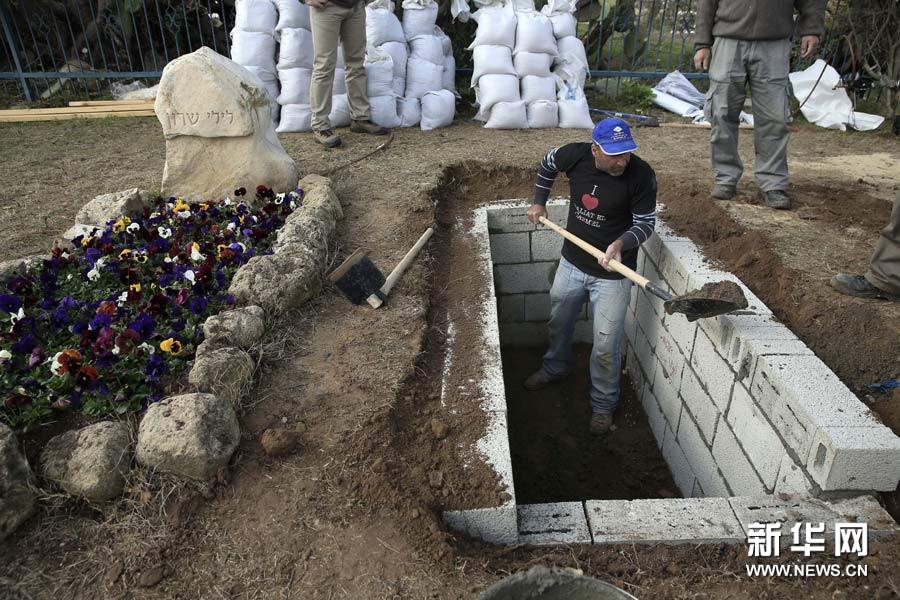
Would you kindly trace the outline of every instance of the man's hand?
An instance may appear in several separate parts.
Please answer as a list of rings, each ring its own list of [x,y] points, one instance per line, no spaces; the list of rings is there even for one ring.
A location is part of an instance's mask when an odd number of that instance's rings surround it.
[[[695,53],[694,58],[694,64],[695,68],[706,71],[709,67],[711,55],[711,50],[707,47],[703,48],[699,48]]]
[[[605,252],[605,257],[599,260],[600,265],[605,269],[612,272],[613,270],[609,265],[609,260],[613,259],[617,261],[621,262],[621,250],[624,243],[620,240],[616,240],[608,246]]]
[[[539,217],[547,218],[547,211],[545,206],[538,204],[532,204],[527,211],[527,216],[530,221],[534,224],[539,224]]]
[[[819,42],[818,36],[812,35],[807,35],[801,37],[800,54],[800,58],[805,58],[814,54],[817,49]]]
[[[305,3],[309,6],[315,8],[324,8],[327,4],[329,0],[305,0]]]

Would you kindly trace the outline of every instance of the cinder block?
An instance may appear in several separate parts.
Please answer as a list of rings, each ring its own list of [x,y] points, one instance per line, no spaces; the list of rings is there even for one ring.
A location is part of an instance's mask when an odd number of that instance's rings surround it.
[[[716,352],[712,343],[701,329],[696,335],[693,351],[690,362],[700,380],[704,383],[711,398],[721,412],[726,412],[733,384],[735,379],[735,375],[728,363]]]
[[[491,259],[494,264],[525,263],[531,262],[529,246],[529,233],[525,232],[518,233],[499,233],[490,235],[489,237],[491,252]]]
[[[785,454],[780,464],[775,486],[774,491],[775,495],[782,494],[796,494],[808,496],[817,496],[820,492],[812,481],[805,472],[803,468],[796,464],[789,454]]]
[[[637,333],[635,332],[637,325],[633,310],[630,306],[626,313],[625,319],[624,334],[625,339],[633,342]]]
[[[532,260],[537,261],[557,261],[560,259],[564,238],[558,233],[552,230],[546,229],[542,229],[531,233],[531,250]]]
[[[785,339],[777,340],[763,340],[739,337],[734,339],[732,346],[732,351],[728,360],[737,371],[736,378],[740,381],[749,382],[756,366],[757,359],[761,356],[785,356],[812,355],[813,353],[802,341]]]
[[[687,359],[681,353],[672,336],[662,328],[657,339],[656,352],[659,363],[665,374],[669,378],[676,377],[680,372]]]
[[[737,355],[733,345],[735,339],[756,339],[773,340],[778,339],[800,341],[789,329],[769,315],[741,314],[728,314],[712,318],[705,318],[697,321],[698,325],[710,339],[718,352],[724,357],[735,363]]]
[[[712,450],[717,464],[733,493],[739,495],[758,495],[770,492],[759,478],[729,426],[724,422],[717,431]]]
[[[501,207],[489,207],[487,210],[487,222],[489,231],[492,235],[499,233],[509,233],[534,231],[538,227],[531,223],[527,216],[527,211],[531,203],[523,201],[524,202]]]
[[[591,538],[584,509],[582,502],[563,502],[559,503],[520,505],[517,508],[518,516],[519,544],[543,545],[558,544],[591,543]]]
[[[658,447],[661,448],[664,440],[666,424],[665,416],[660,407],[649,385],[645,383],[642,387],[640,399]]]
[[[689,410],[698,426],[706,444],[711,446],[716,433],[716,428],[721,414],[691,368],[686,365],[682,370],[680,394],[685,406]]]
[[[443,519],[450,529],[487,542],[500,545],[515,545],[518,541],[518,531],[516,506],[512,504],[507,506],[496,508],[488,508],[443,512]]]
[[[652,262],[646,262],[642,274],[656,284],[662,289],[667,292],[672,293],[672,289]],[[649,301],[654,312],[661,320],[664,317],[665,313],[663,300],[651,293],[641,290],[638,292],[643,295],[645,299]]]
[[[680,499],[659,499],[596,501],[592,500],[585,503],[589,526],[595,543],[716,543],[740,543],[744,541],[744,533],[726,498],[684,498]]]
[[[547,344],[548,335],[546,323],[504,323],[500,330],[500,341],[501,345],[510,345],[522,347],[541,347]]]
[[[549,294],[543,293],[541,294],[527,294],[524,298],[524,316],[526,321],[533,322],[547,322],[550,315],[550,308],[551,304]]]
[[[664,431],[662,447],[662,454],[668,465],[674,481],[683,495],[687,497],[691,495],[695,485],[696,477],[688,459],[683,450],[678,443],[676,435],[672,428],[666,426]]]
[[[653,310],[651,302],[643,291],[639,291],[637,296],[635,314],[635,318],[638,326],[647,338],[651,347],[655,349],[660,333],[664,331],[661,317]]]
[[[770,490],[774,489],[785,458],[789,458],[781,440],[764,415],[755,404],[749,393],[743,385],[735,384],[726,420],[737,439],[746,452],[765,486]]]
[[[651,386],[653,385],[653,376],[655,372],[655,357],[652,349],[646,337],[639,330],[634,341],[634,350],[640,366]]]
[[[900,531],[900,527],[891,516],[879,503],[875,497],[869,495],[829,501],[827,506],[841,517],[841,522],[864,522],[868,524],[867,528],[870,538],[880,538],[895,534]]]
[[[508,421],[506,411],[495,411],[485,413],[487,421],[485,427],[485,433],[475,444],[476,450],[497,475],[500,485],[509,496],[508,502],[515,504],[515,495],[511,455],[508,433]]]
[[[683,405],[682,401],[679,395],[679,390],[681,386],[682,368],[671,374],[667,373],[657,359],[657,366],[655,376],[653,382],[653,389],[654,395],[667,420],[673,431],[677,433]]]
[[[640,366],[632,344],[626,342],[625,346],[624,359],[624,369],[636,387],[639,381],[643,387],[646,379]]]
[[[700,498],[705,497],[705,493],[703,492],[702,487],[699,482],[700,481],[695,480],[693,489],[690,497],[696,498]]]
[[[640,247],[640,252],[645,255],[646,259],[652,261],[655,265],[659,264],[662,247],[662,241],[656,231]]]
[[[710,450],[703,439],[696,425],[688,414],[682,413],[677,435],[677,440],[689,462],[694,473],[708,496],[715,497],[726,497],[731,495],[730,490],[726,483]]]
[[[549,291],[553,274],[555,273],[555,263],[537,263],[498,265],[494,266],[494,280],[497,294],[536,293]]]
[[[824,491],[839,490],[859,490],[894,491],[900,479],[900,439],[884,425],[869,427],[822,427],[814,434],[813,442],[806,466],[811,477]]]
[[[697,324],[690,322],[682,313],[675,313],[670,315],[666,314],[663,324],[666,329],[675,341],[685,358],[689,359],[693,349],[696,332],[698,328]]]
[[[567,222],[569,211],[569,198],[565,197],[558,197],[548,201],[547,205],[548,219],[563,227],[567,226]]]
[[[675,295],[680,295],[688,292],[688,275],[693,271],[705,269],[706,265],[702,254],[692,241],[674,241],[670,242],[664,241],[659,264],[659,271]]]
[[[498,319],[500,323],[519,322],[525,321],[525,295],[520,294],[497,296],[497,305]]]

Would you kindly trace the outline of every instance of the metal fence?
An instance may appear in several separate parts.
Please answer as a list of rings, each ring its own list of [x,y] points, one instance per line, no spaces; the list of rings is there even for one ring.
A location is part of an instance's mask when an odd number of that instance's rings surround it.
[[[230,52],[228,33],[234,22],[234,0],[0,0],[0,46],[0,103],[109,96],[110,83],[138,79],[152,85],[168,61],[205,45],[227,56]],[[658,78],[677,68],[693,79],[706,77],[694,71],[691,63],[697,0],[580,0],[577,9],[579,36],[584,41],[593,77],[601,81],[613,79],[618,90],[621,78]],[[440,22],[456,41],[457,66],[464,72],[471,64],[471,55],[460,40],[474,24],[449,23],[449,15],[442,14]],[[844,0],[829,1],[829,12],[839,11]],[[826,50],[839,37],[828,33],[823,45]],[[460,36],[453,35],[458,27]]]

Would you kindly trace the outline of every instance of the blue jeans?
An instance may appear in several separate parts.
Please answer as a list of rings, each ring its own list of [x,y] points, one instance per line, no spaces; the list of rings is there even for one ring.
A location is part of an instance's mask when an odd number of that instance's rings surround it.
[[[619,381],[621,362],[621,344],[626,311],[630,298],[631,283],[628,279],[608,280],[587,275],[566,260],[561,258],[550,293],[551,307],[549,326],[549,347],[543,358],[543,370],[552,377],[562,377],[570,372],[572,360],[572,340],[576,321],[586,298],[589,302],[593,318],[593,346],[590,358],[592,412],[612,414],[619,402]]]

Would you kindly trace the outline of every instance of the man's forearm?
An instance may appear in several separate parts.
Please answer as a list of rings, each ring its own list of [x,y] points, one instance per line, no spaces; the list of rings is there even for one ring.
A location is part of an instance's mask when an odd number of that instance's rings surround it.
[[[555,156],[556,148],[547,153],[539,165],[537,178],[535,186],[534,197],[533,203],[543,206],[546,205],[551,190],[558,173],[555,162]]]

